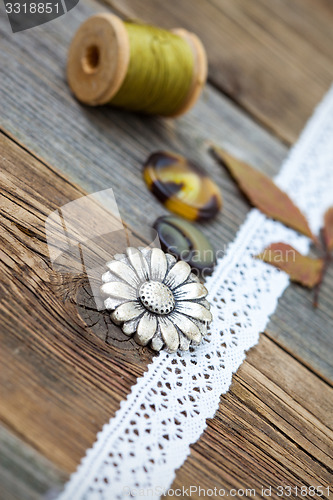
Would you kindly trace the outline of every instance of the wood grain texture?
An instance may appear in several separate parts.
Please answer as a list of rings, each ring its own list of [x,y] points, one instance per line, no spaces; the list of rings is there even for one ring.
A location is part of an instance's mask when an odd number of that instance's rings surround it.
[[[8,27],[4,20],[0,19],[0,29],[4,36],[2,58],[3,78],[1,88],[2,115],[1,122],[6,130],[23,141],[25,145],[90,193],[113,187],[123,220],[132,227],[149,228],[157,217],[168,213],[146,188],[141,173],[142,163],[154,150],[165,149],[182,154],[206,168],[222,190],[224,201],[223,212],[212,222],[200,227],[219,252],[235,237],[250,208],[229,176],[207,153],[209,140],[222,146],[269,175],[277,174],[287,149],[249,119],[235,105],[208,86],[203,97],[191,112],[177,120],[165,120],[126,113],[108,107],[88,108],[79,104],[70,93],[64,75],[68,46],[75,31],[84,19],[102,9],[95,3],[88,0],[83,4],[79,4],[70,14],[47,25],[10,37],[5,37]],[[333,328],[332,280],[327,279],[320,309],[314,312],[312,308],[312,294],[298,287],[290,287],[280,301],[280,306],[272,320],[272,335],[296,356],[308,363],[323,377],[333,381],[332,337],[330,332]],[[313,342],[314,330],[317,341]]]
[[[331,48],[333,44],[333,3],[326,0],[259,0],[252,2],[245,0],[196,0],[194,5],[192,0],[172,0],[168,2],[161,0],[106,0],[121,13],[169,28],[173,26],[181,26],[194,31],[202,40],[208,53],[210,81],[224,93],[228,95],[263,125],[289,144],[295,141],[306,120],[311,114],[313,108],[330,86],[333,76],[333,54]]]
[[[92,109],[81,106],[72,98],[63,75],[70,38],[83,20],[104,8],[90,0],[86,0],[65,16],[47,25],[11,36],[4,16],[0,19],[2,76],[0,85],[1,125],[11,138],[2,135],[0,144],[4,192],[4,216],[2,220],[1,301],[1,393],[0,422],[7,430],[0,433],[0,447],[6,457],[0,469],[0,479],[6,500],[40,499],[48,486],[56,488],[74,469],[104,423],[111,417],[153,355],[127,339],[111,324],[107,315],[90,310],[90,287],[82,287],[76,299],[76,283],[67,276],[58,276],[51,267],[46,245],[44,222],[52,210],[85,194],[113,187],[122,216],[127,225],[144,229],[166,211],[147,191],[140,175],[141,164],[154,149],[170,149],[202,164],[222,189],[225,203],[223,213],[202,229],[218,250],[232,240],[250,208],[232,181],[207,154],[207,140],[215,141],[270,175],[276,174],[288,149],[245,115],[239,105],[289,143],[293,140],[325,89],[331,68],[329,2],[308,0],[253,2],[204,1],[172,3],[144,1],[129,0],[116,4],[120,9],[131,8],[135,15],[172,28],[176,23],[198,32],[203,24],[212,66],[211,81],[235,100],[235,105],[210,85],[193,111],[176,121],[136,116],[108,108]],[[311,293],[295,285],[288,287],[258,346],[252,350],[235,377],[230,393],[222,397],[219,411],[181,469],[173,486],[194,485],[209,488],[257,488],[263,486],[332,484],[332,389],[333,271],[331,267],[324,283],[319,310],[313,311]],[[27,442],[34,450],[35,467],[28,466]],[[275,489],[270,498],[279,498]],[[233,53],[221,49],[231,46]]]
[[[153,354],[139,347],[109,322],[107,328],[110,333],[108,343],[100,339],[99,326],[88,330],[78,313],[74,293],[67,289],[67,299],[59,288],[58,276],[50,265],[44,225],[46,218],[55,207],[82,196],[83,192],[71,184],[49,167],[35,159],[7,138],[1,134],[0,152],[5,215],[2,219],[1,308],[1,386],[1,421],[18,435],[22,436],[47,458],[66,471],[74,470],[79,458],[94,440],[97,431],[114,413],[120,402],[129,391],[137,376],[142,375]]]
[[[50,266],[44,232],[44,221],[54,207],[85,194],[47,165],[36,159],[2,134],[0,140],[1,169],[3,177],[6,216],[2,220],[3,247],[1,301],[1,372],[2,384],[0,419],[11,431],[38,451],[42,457],[34,456],[38,467],[27,475],[19,454],[12,454],[12,463],[18,470],[16,487],[10,490],[14,500],[27,482],[27,491],[33,490],[36,499],[44,488],[38,481],[39,471],[46,467],[51,487],[56,488],[76,467],[86,448],[92,445],[96,433],[115,412],[137,377],[142,374],[153,354],[137,346],[110,323],[107,328],[111,333],[106,344],[100,335],[105,313],[96,311],[93,321],[87,325],[82,318],[83,301],[77,306],[74,294],[68,294],[67,300],[59,293],[54,272]],[[178,472],[174,487],[193,485],[209,488],[258,488],[262,485],[276,487],[280,485],[301,486],[317,483],[328,486],[333,478],[332,471],[333,463],[330,452],[333,435],[333,389],[268,338],[263,336],[258,347],[253,349],[235,378],[230,392],[222,398],[220,409],[199,442],[194,445],[190,459]],[[43,457],[52,462],[59,473],[46,465]],[[193,493],[192,498],[200,498],[199,494]],[[274,492],[271,498],[280,498]]]

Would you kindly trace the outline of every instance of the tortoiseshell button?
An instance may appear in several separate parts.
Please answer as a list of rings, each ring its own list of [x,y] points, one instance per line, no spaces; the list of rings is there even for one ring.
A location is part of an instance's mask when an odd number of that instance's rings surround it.
[[[203,170],[191,162],[189,162],[182,156],[167,152],[162,151],[151,154],[145,163],[143,173],[145,182],[154,195],[171,211],[190,220],[204,221],[213,218],[222,207],[222,197],[218,187],[207,175]]]
[[[170,253],[177,258],[187,262],[192,268],[197,270],[205,276],[211,274],[216,261],[214,249],[204,234],[189,222],[174,216],[164,216],[158,218],[155,222],[153,226],[157,232],[161,243],[162,249],[166,252]]]

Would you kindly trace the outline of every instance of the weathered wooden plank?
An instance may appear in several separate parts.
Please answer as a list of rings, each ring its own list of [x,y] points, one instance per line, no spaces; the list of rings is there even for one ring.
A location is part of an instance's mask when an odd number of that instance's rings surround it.
[[[173,486],[178,488],[191,486],[224,489],[228,494],[231,489],[255,489],[257,496],[262,498],[261,488],[272,488],[271,498],[287,498],[287,490],[281,495],[278,486],[299,487],[313,485],[331,486],[333,477],[332,444],[333,435],[332,388],[320,380],[288,354],[275,347],[267,337],[262,336],[258,346],[252,349],[234,378],[230,391],[222,397],[219,410],[214,419],[209,421],[208,428],[200,440],[193,446],[190,457],[180,470]],[[209,457],[209,468],[203,457]],[[290,496],[296,499],[295,489]],[[325,489],[324,496],[330,497]],[[238,494],[237,498],[247,495]],[[316,411],[319,403],[320,412]],[[305,494],[308,499],[312,495]]]
[[[293,354],[294,357],[315,371],[324,379],[331,383],[333,379],[333,366],[331,361],[332,345],[333,317],[331,302],[333,277],[333,271],[332,266],[328,269],[320,294],[320,301],[318,309],[313,309],[312,301],[313,295],[298,285],[293,285],[288,288],[279,301],[279,306],[272,317],[267,329],[268,335],[280,344],[284,349]],[[317,359],[321,359],[319,371],[318,366]],[[292,338],[292,343],[288,340]]]
[[[193,111],[178,120],[166,120],[140,116],[107,108],[92,109],[80,105],[71,95],[65,80],[64,69],[69,41],[80,23],[91,14],[101,9],[96,3],[88,1],[77,6],[70,14],[47,25],[8,37],[8,26],[5,20],[0,20],[0,28],[4,36],[1,55],[3,72],[1,88],[2,125],[31,149],[67,175],[87,191],[92,192],[110,187],[114,189],[123,219],[132,227],[150,227],[156,217],[167,212],[148,192],[141,177],[141,164],[151,152],[158,149],[169,149],[189,157],[205,167],[221,188],[224,196],[224,211],[211,223],[204,225],[202,229],[219,252],[232,240],[250,208],[231,179],[207,154],[207,141],[211,140],[230,149],[270,175],[276,174],[287,149],[250,120],[229,101],[208,86],[203,97]],[[311,293],[293,285],[284,296],[270,326],[271,335],[296,356],[308,363],[323,377],[333,379],[332,358],[330,354],[332,347],[332,279],[327,278],[319,310],[313,312]],[[217,29],[212,21],[212,32]],[[316,330],[316,342],[312,341]]]
[[[63,476],[74,470],[84,452],[94,441],[96,432],[113,415],[138,375],[142,374],[152,355],[125,338],[116,327],[108,326],[113,333],[106,344],[93,325],[87,328],[79,316],[74,301],[66,300],[58,291],[56,277],[49,263],[43,223],[52,209],[85,194],[50,167],[33,157],[2,134],[0,144],[6,215],[2,221],[4,257],[1,266],[2,284],[1,349],[2,383],[0,421],[54,464]],[[262,338],[259,346],[251,351],[246,362],[236,376],[230,393],[225,396],[215,419],[210,422],[208,430],[194,447],[192,457],[178,472],[175,485],[199,485],[203,488],[251,488],[266,485],[274,487],[283,484],[303,486],[315,482],[325,486],[332,480],[332,460],[329,450],[332,439],[332,388],[268,338]],[[25,478],[35,498],[40,498],[40,491],[34,474]],[[12,463],[24,474],[20,458],[12,454]],[[11,492],[8,480],[6,484],[13,499],[17,497],[17,489],[23,487],[20,481]],[[50,486],[59,484],[51,478]],[[44,467],[42,459],[37,469]],[[191,498],[201,498],[195,492]],[[103,312],[97,314],[103,320]]]
[[[35,500],[43,497],[51,491],[60,491],[64,482],[68,476],[62,472],[49,461],[47,460],[34,449],[12,434],[6,429],[0,426],[0,474],[1,498],[8,500]]]
[[[210,81],[244,108],[258,121],[289,144],[295,141],[306,120],[311,114],[313,108],[330,86],[333,76],[332,33],[333,13],[332,4],[324,0],[261,0],[254,2],[243,0],[198,0],[194,3],[190,0],[169,1],[157,0],[107,0],[109,4],[128,15],[169,28],[173,26],[182,26],[195,32],[201,37],[208,52]]]

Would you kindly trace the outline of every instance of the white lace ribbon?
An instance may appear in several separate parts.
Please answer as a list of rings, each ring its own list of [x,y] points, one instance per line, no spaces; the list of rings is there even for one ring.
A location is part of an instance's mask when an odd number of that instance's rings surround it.
[[[291,244],[302,253],[307,254],[310,244],[309,240],[277,222],[270,220],[256,210],[251,211],[233,243],[229,246],[226,256],[219,260],[213,274],[206,282],[214,320],[206,340],[199,347],[188,352],[169,354],[163,352],[154,359],[144,376],[138,380],[116,414],[97,436],[96,442],[83,459],[77,471],[72,476],[58,500],[102,500],[121,499],[146,490],[150,498],[159,498],[171,485],[175,477],[175,472],[184,462],[190,451],[189,445],[196,442],[206,427],[206,419],[213,417],[218,407],[220,395],[228,391],[233,375],[244,359],[246,351],[258,342],[259,334],[265,327],[289,281],[288,275],[252,257],[271,243],[281,241]],[[318,233],[322,223],[323,212],[333,203],[333,87],[317,109],[285,163],[276,181],[289,195],[307,216],[313,233]]]

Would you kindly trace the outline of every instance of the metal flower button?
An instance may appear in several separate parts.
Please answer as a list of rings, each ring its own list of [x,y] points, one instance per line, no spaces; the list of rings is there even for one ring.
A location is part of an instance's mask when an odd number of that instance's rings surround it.
[[[192,273],[189,265],[183,261],[177,261],[172,255],[168,254],[157,248],[149,249],[128,247],[125,254],[116,255],[113,260],[107,263],[108,271],[102,276],[103,284],[101,290],[106,297],[104,302],[106,309],[112,310],[111,318],[114,323],[121,324],[123,332],[129,336],[133,335],[136,342],[141,345],[150,344],[154,350],[159,351],[164,347],[170,352],[174,352],[178,349],[187,350],[191,344],[199,344],[206,333],[208,326],[212,319],[209,302],[205,298],[208,292],[196,276]]]

